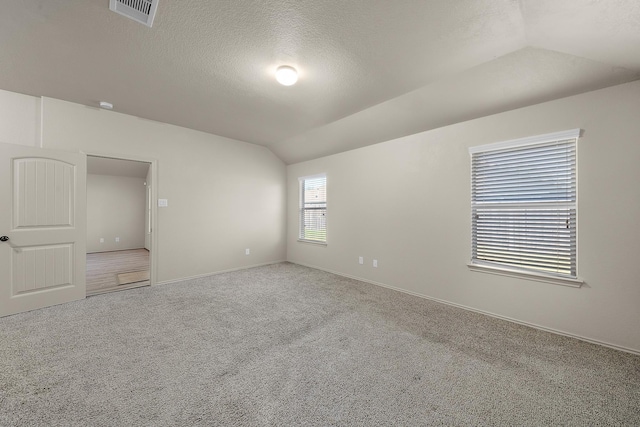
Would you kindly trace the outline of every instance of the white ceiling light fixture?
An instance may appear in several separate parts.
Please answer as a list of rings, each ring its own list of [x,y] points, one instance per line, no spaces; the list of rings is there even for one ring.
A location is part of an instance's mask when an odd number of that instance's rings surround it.
[[[298,79],[298,75],[296,69],[290,66],[284,65],[277,68],[276,73],[276,80],[281,84],[285,86],[290,86],[296,83]]]
[[[100,101],[99,104],[100,107],[104,109],[111,110],[113,109],[113,104],[105,101]]]

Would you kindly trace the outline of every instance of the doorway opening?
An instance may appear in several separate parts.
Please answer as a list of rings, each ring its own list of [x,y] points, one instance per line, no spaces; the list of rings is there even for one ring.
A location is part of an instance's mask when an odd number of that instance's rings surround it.
[[[152,169],[151,162],[87,155],[87,257],[86,286],[87,296],[147,286],[151,284],[152,214]]]

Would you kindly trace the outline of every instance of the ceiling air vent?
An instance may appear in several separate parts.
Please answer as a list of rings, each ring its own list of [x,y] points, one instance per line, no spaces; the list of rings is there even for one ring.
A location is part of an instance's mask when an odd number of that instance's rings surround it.
[[[141,23],[151,27],[156,13],[158,0],[110,0],[110,10],[130,18]]]

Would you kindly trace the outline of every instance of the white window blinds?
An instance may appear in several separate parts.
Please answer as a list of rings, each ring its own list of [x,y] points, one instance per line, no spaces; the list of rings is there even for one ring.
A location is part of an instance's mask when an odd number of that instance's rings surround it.
[[[533,272],[576,279],[576,148],[579,130],[565,132],[470,149],[472,160],[472,263]]]
[[[325,175],[310,177],[300,179],[300,228],[299,239],[303,240],[321,242],[326,242],[326,236],[327,232],[326,221],[327,200],[326,177]]]

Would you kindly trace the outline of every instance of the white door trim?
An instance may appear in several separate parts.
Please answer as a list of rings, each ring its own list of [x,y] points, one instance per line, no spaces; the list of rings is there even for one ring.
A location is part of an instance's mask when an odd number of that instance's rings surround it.
[[[150,237],[151,241],[150,266],[150,285],[153,286],[158,283],[157,276],[157,249],[158,245],[157,208],[158,190],[157,192],[158,184],[158,159],[141,156],[116,154],[112,153],[89,151],[81,151],[87,156],[107,158],[122,160],[126,160],[150,163],[151,171],[151,201],[151,230]]]

